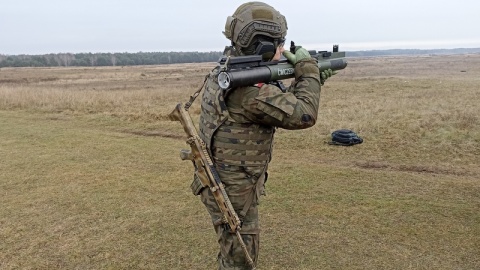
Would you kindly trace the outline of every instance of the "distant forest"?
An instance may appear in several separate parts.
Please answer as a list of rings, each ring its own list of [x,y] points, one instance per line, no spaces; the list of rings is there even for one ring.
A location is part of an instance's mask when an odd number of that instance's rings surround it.
[[[4,55],[0,54],[0,67],[33,67],[86,66],[123,66],[146,65],[155,65],[181,63],[189,63],[214,62],[218,61],[222,53],[218,52],[149,52],[127,53],[65,53],[38,55]],[[447,54],[463,54],[480,53],[480,48],[462,48],[458,49],[437,49],[431,50],[409,49],[376,50],[366,51],[346,51],[347,57],[369,57],[382,56],[405,55],[424,55]]]
[[[123,66],[146,65],[154,65],[180,63],[217,62],[222,53],[220,52],[140,52],[136,53],[65,53],[38,55],[0,55],[0,67],[32,67],[85,66]]]

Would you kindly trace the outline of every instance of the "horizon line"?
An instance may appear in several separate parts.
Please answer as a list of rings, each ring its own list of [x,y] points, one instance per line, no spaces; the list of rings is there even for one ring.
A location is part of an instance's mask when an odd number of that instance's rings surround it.
[[[21,55],[30,56],[40,55],[57,54],[89,54],[87,53],[96,54],[115,54],[130,53],[134,54],[139,53],[193,53],[197,52],[200,53],[221,52],[221,50],[207,50],[203,51],[195,50],[184,50],[174,51],[170,50],[162,51],[145,51],[142,50],[138,51],[125,51],[107,52],[103,51],[89,52],[57,52],[41,53],[29,54],[25,53],[15,54],[5,54],[0,52],[0,56],[23,56]],[[416,47],[408,48],[390,48],[370,49],[364,50],[360,49],[352,50],[344,50],[340,49],[340,51],[349,52],[360,52],[381,51],[404,50],[417,50],[421,51],[438,50],[451,50],[480,49],[480,45],[476,47],[464,47],[440,48],[414,48]]]

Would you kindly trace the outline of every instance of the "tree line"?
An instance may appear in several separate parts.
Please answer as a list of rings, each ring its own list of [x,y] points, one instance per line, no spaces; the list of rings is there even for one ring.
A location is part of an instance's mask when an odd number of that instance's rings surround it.
[[[64,53],[38,55],[0,55],[0,67],[58,67],[62,66],[66,67],[71,66],[123,66],[146,65],[156,65],[165,64],[186,63],[217,62],[222,54],[221,52],[139,52],[137,53]]]
[[[123,66],[146,65],[154,65],[184,63],[217,62],[221,56],[222,52],[211,51],[213,52],[149,52],[127,53],[63,53],[39,55],[4,55],[0,54],[0,67],[33,67],[86,66]],[[480,53],[480,48],[463,48],[459,49],[436,49],[430,50],[408,49],[377,50],[363,51],[350,51],[346,52],[346,57],[367,57],[376,56],[399,55],[441,54],[457,54]]]

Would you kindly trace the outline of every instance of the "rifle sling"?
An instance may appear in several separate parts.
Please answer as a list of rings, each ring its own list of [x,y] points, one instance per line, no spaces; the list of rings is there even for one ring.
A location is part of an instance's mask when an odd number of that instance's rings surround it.
[[[190,99],[185,105],[185,110],[188,110],[191,106],[202,90],[210,74],[207,74],[205,77],[203,82],[200,88],[191,96],[190,95]]]

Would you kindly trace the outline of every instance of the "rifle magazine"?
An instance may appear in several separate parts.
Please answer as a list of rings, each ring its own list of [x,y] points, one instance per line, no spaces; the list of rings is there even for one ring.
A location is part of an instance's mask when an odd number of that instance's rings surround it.
[[[194,180],[192,182],[190,186],[191,189],[193,194],[196,196],[198,196],[202,191],[205,187],[195,173],[194,178]]]

